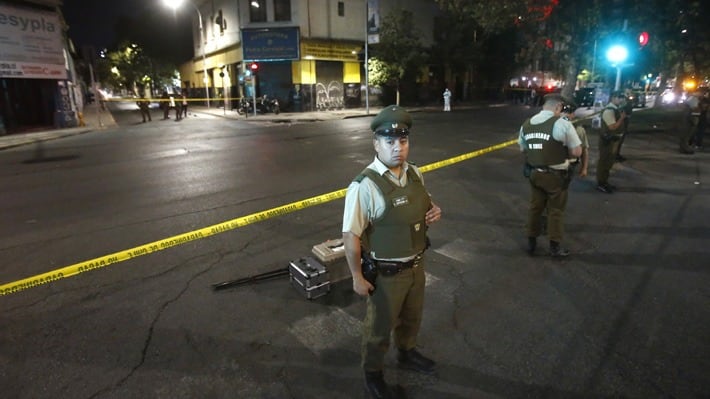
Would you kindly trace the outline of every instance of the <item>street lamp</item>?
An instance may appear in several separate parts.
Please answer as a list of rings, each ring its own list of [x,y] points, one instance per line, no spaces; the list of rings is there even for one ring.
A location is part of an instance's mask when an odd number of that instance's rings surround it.
[[[608,50],[606,54],[607,58],[617,70],[616,80],[614,89],[615,91],[620,89],[621,79],[621,73],[622,63],[627,59],[628,55],[628,50],[624,46],[618,45],[614,45]]]
[[[193,2],[188,0],[188,1],[194,8],[198,15],[199,23],[200,38],[203,42],[201,48],[202,46],[203,73],[204,73],[203,82],[205,86],[206,102],[208,109],[210,106],[210,102],[209,89],[208,85],[209,81],[207,73],[206,60],[206,39],[204,33],[203,24],[203,20],[202,15],[199,9]],[[167,6],[175,10],[181,6],[184,0],[163,0],[163,3]]]

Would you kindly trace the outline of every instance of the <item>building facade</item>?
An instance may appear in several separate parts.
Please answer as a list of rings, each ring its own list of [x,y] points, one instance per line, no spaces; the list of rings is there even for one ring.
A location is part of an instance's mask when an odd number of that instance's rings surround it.
[[[194,0],[195,14],[193,21],[194,58],[180,67],[183,87],[188,88],[191,97],[204,97],[208,94],[213,103],[233,108],[236,98],[267,95],[278,98],[286,109],[299,110],[328,109],[361,106],[365,74],[361,58],[366,38],[375,39],[380,18],[390,12],[402,8],[412,11],[417,26],[423,34],[422,41],[425,46],[431,45],[436,5],[432,0],[214,0],[206,1]]]
[[[73,127],[77,125],[77,113],[81,111],[77,104],[82,104],[82,92],[74,83],[74,66],[69,43],[66,39],[66,25],[60,10],[61,0],[28,0],[26,1],[0,1],[0,134],[6,134],[53,128]]]

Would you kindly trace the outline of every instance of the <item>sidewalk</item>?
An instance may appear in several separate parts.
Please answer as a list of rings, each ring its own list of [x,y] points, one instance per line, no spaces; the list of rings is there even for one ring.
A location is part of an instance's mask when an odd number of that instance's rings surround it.
[[[241,115],[234,110],[225,110],[220,108],[191,105],[188,112],[200,114],[210,114],[215,116],[244,121],[275,123],[288,123],[299,122],[303,123],[330,120],[374,116],[381,110],[383,106],[370,106],[368,111],[365,107],[348,109],[325,111],[291,112],[285,112],[277,115],[273,114]],[[108,109],[99,111],[99,105],[95,102],[84,107],[83,117],[85,126],[62,129],[54,129],[43,131],[27,133],[9,134],[0,136],[0,150],[86,133],[94,131],[104,130],[119,127]],[[432,106],[406,107],[409,112],[436,112],[441,111],[440,105],[430,105]],[[457,104],[454,109],[469,109],[479,107],[503,105],[507,103],[476,103],[474,104]],[[582,119],[590,116],[595,111],[582,108],[578,108],[578,118]]]
[[[249,121],[280,123],[299,122],[312,122],[359,117],[375,116],[382,108],[381,106],[371,106],[368,111],[365,107],[323,111],[289,112],[282,112],[277,115],[272,113],[264,114],[256,113],[258,114],[241,115],[235,110],[226,110],[220,108],[190,105],[189,112],[208,114],[225,118]]]
[[[0,135],[0,151],[4,149],[56,139],[94,131],[118,127],[109,110],[100,110],[98,103],[95,102],[84,107],[83,118],[85,126],[61,129],[52,129],[44,131],[36,131],[27,133],[23,133]]]
[[[104,130],[118,127],[109,109],[99,111],[99,105],[95,102],[84,107],[83,117],[85,126],[61,129],[51,129],[44,131],[36,131],[28,133],[23,133],[0,135],[0,150],[81,134],[100,130]],[[261,114],[245,116],[232,111],[219,108],[191,105],[188,112],[200,114],[210,114],[215,116],[238,120],[279,123],[302,122],[310,122],[357,117],[373,116],[379,112],[382,107],[370,107],[369,112],[364,107],[360,108],[326,111],[300,112],[273,114]]]

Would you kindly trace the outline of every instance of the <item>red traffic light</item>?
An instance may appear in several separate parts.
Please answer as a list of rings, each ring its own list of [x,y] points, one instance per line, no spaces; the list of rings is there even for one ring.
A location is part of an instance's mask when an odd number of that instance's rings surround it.
[[[638,41],[640,45],[642,47],[647,45],[649,41],[649,35],[648,33],[644,31],[645,32],[641,32],[638,37]]]
[[[250,68],[252,72],[257,72],[259,68],[257,63],[251,63]]]

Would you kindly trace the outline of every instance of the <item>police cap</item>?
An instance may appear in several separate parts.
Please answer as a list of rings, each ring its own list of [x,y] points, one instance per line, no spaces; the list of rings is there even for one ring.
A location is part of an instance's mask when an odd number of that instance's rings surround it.
[[[578,106],[574,100],[568,97],[564,96],[562,96],[563,102],[563,108],[561,112],[566,113],[571,113],[575,111],[578,107]]]
[[[404,137],[408,136],[412,123],[411,115],[405,110],[399,106],[395,105],[390,105],[381,110],[372,121],[370,126],[372,131],[377,135],[395,137]]]
[[[551,93],[549,94],[548,94],[543,97],[544,103],[553,102],[565,103],[565,101],[562,95],[558,93]]]

